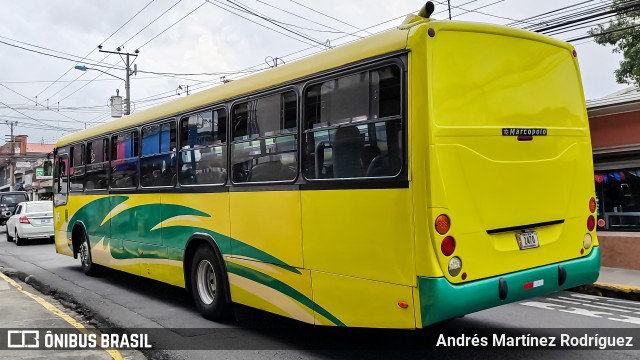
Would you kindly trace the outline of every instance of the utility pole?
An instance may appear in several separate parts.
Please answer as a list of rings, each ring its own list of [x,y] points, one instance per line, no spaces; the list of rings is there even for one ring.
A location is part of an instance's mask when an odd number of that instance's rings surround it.
[[[134,65],[134,69],[131,70],[130,56],[136,57],[138,56],[139,50],[136,49],[133,54],[131,53],[125,53],[121,52],[121,48],[118,47],[116,52],[106,51],[102,50],[102,45],[98,46],[100,52],[121,55],[119,56],[125,55],[125,58],[123,60],[125,63],[126,68],[125,87],[126,91],[125,108],[125,115],[129,115],[131,111],[131,106],[130,83],[130,75],[136,75],[137,71],[137,65]]]
[[[10,191],[14,191],[15,185],[15,159],[14,130],[14,126],[16,126],[18,122],[16,121],[6,121],[6,123],[10,128],[10,155],[11,153],[9,165],[10,169],[9,168],[10,174]]]

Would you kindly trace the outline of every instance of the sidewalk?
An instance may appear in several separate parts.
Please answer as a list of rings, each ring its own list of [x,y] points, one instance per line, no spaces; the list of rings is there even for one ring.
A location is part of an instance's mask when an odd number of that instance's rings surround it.
[[[29,286],[15,281],[0,272],[0,320],[2,327],[0,334],[0,358],[7,359],[124,359],[120,351],[112,350],[38,350],[8,349],[9,341],[14,345],[21,343],[21,335],[17,332],[23,330],[52,329],[68,329],[70,333],[81,333],[94,332],[72,317],[76,314],[71,314],[53,299],[45,297]],[[138,352],[126,351],[126,359],[144,359],[143,355]],[[28,334],[25,343],[32,344],[36,341],[33,334]],[[38,342],[44,348],[44,331],[40,331]],[[9,331],[16,331],[13,337],[9,340]]]
[[[640,270],[623,269],[606,267],[601,267],[599,278],[595,284],[582,286],[573,289],[573,290],[594,295],[619,298],[629,300],[640,301]]]

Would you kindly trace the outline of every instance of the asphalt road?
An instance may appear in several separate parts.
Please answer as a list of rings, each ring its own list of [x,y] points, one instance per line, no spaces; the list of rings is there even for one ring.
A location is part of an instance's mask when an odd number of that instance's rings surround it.
[[[204,344],[222,350],[208,351],[176,350],[146,352],[150,358],[199,359],[223,358],[228,359],[379,359],[428,358],[440,359],[457,358],[557,359],[638,359],[640,351],[615,350],[597,351],[571,350],[488,350],[484,349],[446,350],[424,348],[425,339],[435,334],[457,329],[498,328],[507,333],[515,331],[541,335],[547,334],[550,328],[582,328],[586,329],[633,328],[636,341],[640,342],[640,303],[614,299],[600,298],[569,292],[560,292],[548,297],[531,299],[472,314],[419,331],[321,328],[310,326],[259,311],[238,307],[237,318],[223,323],[212,322],[201,318],[184,290],[157,282],[109,270],[97,278],[86,277],[81,270],[78,259],[56,254],[54,244],[41,242],[19,247],[7,241],[3,232],[0,236],[0,267],[14,269],[33,276],[47,287],[46,291],[95,321],[97,325],[133,329],[157,329],[156,344],[166,348],[187,349]]]

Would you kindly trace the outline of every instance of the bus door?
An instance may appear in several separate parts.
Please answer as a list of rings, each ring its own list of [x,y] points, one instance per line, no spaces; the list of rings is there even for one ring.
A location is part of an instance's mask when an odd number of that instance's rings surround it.
[[[54,222],[56,252],[59,253],[73,256],[73,249],[68,232],[69,212],[67,207],[69,187],[68,186],[69,160],[69,147],[56,148],[54,159]]]

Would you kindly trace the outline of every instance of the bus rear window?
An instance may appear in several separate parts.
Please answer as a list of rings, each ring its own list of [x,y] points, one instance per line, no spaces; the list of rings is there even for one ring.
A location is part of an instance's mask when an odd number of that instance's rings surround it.
[[[432,86],[434,118],[437,125],[448,126],[577,127],[587,126],[584,105],[577,69],[570,51],[544,42],[484,33],[442,31],[434,39],[435,43],[432,66]]]

